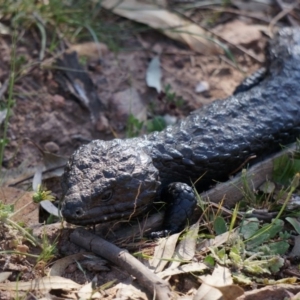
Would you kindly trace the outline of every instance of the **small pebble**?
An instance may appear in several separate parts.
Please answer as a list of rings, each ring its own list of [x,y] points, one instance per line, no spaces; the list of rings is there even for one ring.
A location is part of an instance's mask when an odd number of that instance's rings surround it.
[[[60,148],[56,143],[51,141],[52,142],[47,142],[44,146],[45,150],[52,153],[56,153],[58,152]]]
[[[62,107],[66,106],[65,105],[65,98],[59,95],[55,94],[52,98],[52,100],[55,106],[59,108]]]
[[[164,115],[163,117],[166,123],[166,125],[174,125],[177,121],[178,119],[174,116],[172,116],[168,114]]]
[[[202,93],[209,90],[210,87],[208,82],[204,81],[202,81],[198,83],[195,88],[195,92],[198,93]]]

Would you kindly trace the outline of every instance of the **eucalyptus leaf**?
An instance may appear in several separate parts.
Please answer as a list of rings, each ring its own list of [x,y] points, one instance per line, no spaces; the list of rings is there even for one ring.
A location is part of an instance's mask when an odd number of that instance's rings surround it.
[[[227,232],[228,228],[227,230],[227,225],[225,221],[222,217],[219,216],[215,218],[214,223],[214,229],[217,235],[223,234],[223,233]]]
[[[284,218],[292,225],[298,234],[300,234],[300,223],[297,219],[297,218],[288,217]]]

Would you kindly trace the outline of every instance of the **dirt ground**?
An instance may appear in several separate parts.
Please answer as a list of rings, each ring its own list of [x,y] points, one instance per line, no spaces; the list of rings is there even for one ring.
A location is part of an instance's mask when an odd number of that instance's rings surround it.
[[[63,53],[59,53],[56,58],[49,54],[44,61],[39,62],[39,46],[32,32],[25,33],[18,41],[16,51],[18,76],[14,88],[14,104],[8,127],[8,135],[9,143],[5,151],[3,166],[7,169],[17,168],[25,161],[26,168],[37,167],[43,158],[41,149],[66,158],[83,143],[95,139],[111,139],[117,137],[124,138],[128,132],[128,118],[131,113],[144,122],[158,115],[173,122],[185,117],[190,112],[217,99],[223,99],[230,96],[243,79],[265,64],[265,53],[268,37],[265,33],[268,25],[243,16],[224,14],[225,21],[213,27],[212,31],[230,43],[227,44],[234,58],[233,62],[225,53],[219,54],[203,55],[190,49],[186,45],[176,42],[153,30],[132,35],[122,46],[117,53],[110,50],[105,44],[101,44],[101,51],[79,58],[92,81],[101,104],[101,111],[92,112],[74,94],[66,83],[61,81],[61,71],[55,67],[57,58],[63,59]],[[99,260],[91,266],[86,258],[89,271],[85,273],[78,269],[76,263],[70,264],[63,274],[64,278],[69,278],[80,284],[96,280],[100,286],[112,281],[123,282],[129,279],[128,273],[118,267],[106,264]],[[9,281],[26,281],[46,275],[47,265],[35,264],[35,258],[15,254],[0,256],[0,269],[12,271]],[[163,87],[169,86],[169,91],[181,102],[168,101],[168,96],[160,94],[153,88],[148,87],[145,79],[150,61],[159,53]],[[9,76],[12,48],[11,37],[7,35],[0,35],[0,81],[3,85]],[[38,253],[38,247],[33,247],[19,237],[17,231],[13,231],[2,224],[0,230],[0,245],[3,250],[13,249],[16,243],[21,247],[30,247],[30,253]],[[80,248],[73,246],[63,234],[59,241],[59,255],[75,254]],[[189,278],[178,275],[172,281],[182,293],[186,293],[195,282]],[[47,226],[47,235],[50,241],[55,241],[61,224]],[[60,197],[59,179],[48,183],[55,196]],[[11,299],[10,292],[0,292],[0,299]],[[147,249],[149,244],[134,245],[133,250]],[[95,45],[80,43],[79,56],[85,46],[92,49]],[[35,230],[42,236],[42,228],[36,225]],[[105,295],[107,299],[113,299],[115,295]],[[205,87],[203,92],[197,92],[197,88]],[[31,186],[32,179],[27,182],[27,188]],[[33,296],[27,295],[24,299],[33,299]],[[18,250],[27,252],[26,248]]]
[[[29,160],[33,165],[39,161],[39,152],[32,141],[43,149],[63,155],[68,156],[81,144],[81,140],[104,139],[110,139],[114,137],[124,137],[124,130],[131,105],[137,105],[139,111],[133,113],[139,113],[150,104],[156,107],[157,113],[161,115],[168,114],[182,117],[192,111],[216,99],[222,99],[230,95],[243,79],[261,66],[258,62],[250,58],[239,50],[232,49],[235,58],[244,73],[228,62],[225,56],[205,56],[195,53],[155,32],[150,31],[129,41],[128,45],[124,45],[125,50],[116,54],[108,50],[102,51],[101,61],[89,59],[86,63],[87,70],[96,87],[101,102],[105,105],[104,110],[108,123],[93,125],[88,111],[70,93],[66,93],[57,81],[56,70],[38,65],[33,66],[15,83],[16,102],[11,119],[8,132],[10,143],[5,154],[5,163],[14,166],[25,160]],[[163,86],[170,85],[172,92],[183,99],[184,105],[175,109],[170,106],[161,105],[157,93],[146,85],[145,76],[149,62],[158,51],[161,52],[161,67],[163,75]],[[8,78],[11,44],[8,38],[2,37],[0,41],[1,61],[0,78],[3,83]],[[28,64],[37,60],[38,52],[35,48],[31,49],[30,36],[24,38],[18,43],[17,52],[17,57],[22,57]],[[254,41],[255,47],[250,48],[264,59],[264,50],[266,42],[266,38],[262,36],[259,40]],[[206,82],[209,86],[208,92],[196,93],[195,88],[200,82]]]

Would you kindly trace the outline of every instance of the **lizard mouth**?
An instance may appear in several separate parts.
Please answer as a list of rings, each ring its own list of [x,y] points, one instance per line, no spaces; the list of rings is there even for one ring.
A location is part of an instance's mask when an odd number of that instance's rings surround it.
[[[77,225],[89,225],[109,222],[111,221],[124,219],[128,218],[129,220],[148,208],[143,206],[139,207],[135,207],[127,208],[121,211],[117,210],[112,206],[102,207],[104,206],[95,207],[88,209],[84,209],[80,206],[77,206],[72,203],[66,203],[62,208],[62,215],[67,222]]]

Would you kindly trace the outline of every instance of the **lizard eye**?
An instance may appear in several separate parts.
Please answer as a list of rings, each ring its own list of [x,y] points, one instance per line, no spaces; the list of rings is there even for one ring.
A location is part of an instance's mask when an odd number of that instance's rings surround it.
[[[108,201],[112,198],[113,192],[112,190],[107,190],[103,192],[101,196],[101,200],[104,202]]]

